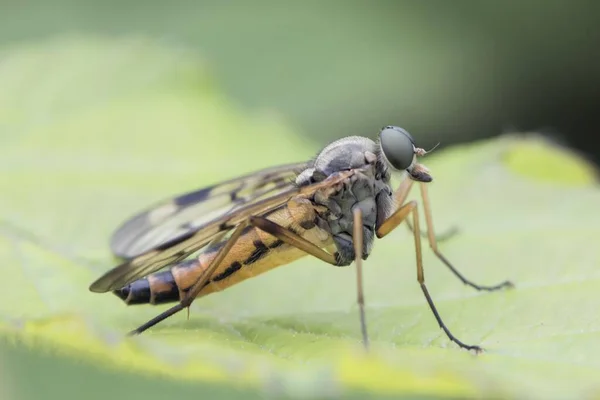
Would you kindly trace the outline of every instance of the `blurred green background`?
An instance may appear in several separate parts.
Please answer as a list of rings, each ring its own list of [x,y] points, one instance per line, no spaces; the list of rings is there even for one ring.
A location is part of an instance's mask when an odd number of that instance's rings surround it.
[[[283,115],[304,133],[324,142],[348,134],[375,135],[377,129],[384,124],[397,124],[410,130],[424,147],[496,135],[508,131],[540,130],[583,151],[599,162],[600,145],[589,141],[600,121],[597,111],[600,85],[599,28],[600,3],[594,0],[456,1],[357,1],[353,0],[305,1],[122,1],[30,0],[0,2],[0,44],[9,45],[67,33],[142,34],[194,48],[204,57],[231,98],[250,109],[267,109]]]
[[[230,100],[249,112],[265,112],[279,115],[296,131],[322,144],[341,136],[358,134],[374,137],[381,125],[394,124],[407,128],[424,148],[440,143],[444,146],[513,131],[539,130],[585,153],[596,162],[600,161],[600,145],[590,142],[600,121],[597,110],[600,85],[600,60],[598,56],[600,2],[589,0],[570,1],[540,0],[516,1],[315,1],[119,1],[31,0],[27,1],[0,1],[0,49],[8,49],[66,35],[144,36],[192,49],[199,54]],[[164,383],[154,389],[151,380],[119,380],[119,375],[60,359],[54,355],[39,355],[11,346],[0,363],[0,398],[12,395],[33,398],[46,391],[54,393],[69,385],[69,398],[116,398],[122,390],[130,399],[138,386],[145,386],[154,398],[165,398],[172,388]],[[48,372],[58,363],[71,380],[59,380],[60,375]],[[14,371],[14,388],[8,387],[2,371]],[[227,396],[231,394],[221,387],[204,395]],[[40,68],[39,75],[55,73],[50,65]],[[3,140],[15,132],[0,130]],[[190,384],[190,397],[200,389]],[[189,390],[180,383],[172,383],[180,390]],[[77,386],[93,375],[87,386]]]

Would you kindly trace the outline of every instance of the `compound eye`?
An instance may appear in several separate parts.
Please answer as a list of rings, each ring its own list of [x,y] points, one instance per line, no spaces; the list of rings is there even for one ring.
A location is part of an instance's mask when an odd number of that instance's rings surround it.
[[[380,131],[380,138],[381,148],[386,158],[393,167],[398,170],[405,170],[412,164],[415,154],[414,142],[412,136],[405,130],[399,127],[393,126],[387,126]]]

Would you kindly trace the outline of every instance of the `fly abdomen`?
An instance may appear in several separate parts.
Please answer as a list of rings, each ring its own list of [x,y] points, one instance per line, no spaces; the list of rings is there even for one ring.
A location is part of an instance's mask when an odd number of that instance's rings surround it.
[[[124,301],[127,305],[136,304],[145,304],[149,303],[151,297],[149,283],[146,278],[142,278],[131,283],[118,290],[114,290],[113,293]]]
[[[148,277],[137,280],[122,288],[113,292],[116,295],[122,299],[127,305],[144,304],[161,304],[165,303],[176,302],[180,300],[180,292],[173,275],[170,270],[154,273]]]

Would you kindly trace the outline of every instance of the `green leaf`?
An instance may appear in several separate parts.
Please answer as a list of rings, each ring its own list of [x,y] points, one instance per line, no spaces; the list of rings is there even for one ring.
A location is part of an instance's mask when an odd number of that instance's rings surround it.
[[[124,305],[116,296],[89,293],[88,284],[116,263],[108,249],[108,236],[121,221],[154,201],[262,167],[311,158],[321,147],[302,138],[274,114],[249,115],[222,96],[203,62],[192,53],[143,39],[64,38],[56,41],[6,50],[0,69],[0,256],[6,277],[0,281],[0,331],[8,341],[37,351],[43,349],[135,377],[149,374],[162,381],[183,380],[300,396],[322,396],[369,391],[371,395],[469,397],[579,397],[599,394],[600,348],[598,245],[600,192],[594,182],[594,170],[577,157],[534,136],[514,135],[434,152],[424,160],[435,178],[429,190],[437,233],[458,225],[460,234],[440,244],[441,250],[470,280],[490,285],[510,278],[516,285],[513,290],[481,294],[461,284],[424,244],[425,281],[449,330],[463,341],[484,346],[487,352],[476,356],[459,349],[439,329],[417,283],[412,235],[402,227],[377,243],[365,267],[365,291],[372,350],[366,355],[361,347],[353,267],[334,268],[308,257],[193,303],[189,322],[182,312],[137,338],[126,338],[123,334],[166,308]],[[374,132],[348,132],[374,137]]]

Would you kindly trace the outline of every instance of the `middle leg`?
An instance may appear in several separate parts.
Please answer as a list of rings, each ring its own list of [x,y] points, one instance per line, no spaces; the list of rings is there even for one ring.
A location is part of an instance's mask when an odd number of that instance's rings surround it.
[[[454,336],[444,323],[430,295],[425,283],[424,270],[422,260],[421,237],[419,227],[419,218],[417,204],[414,200],[402,206],[380,225],[376,231],[377,237],[382,238],[394,229],[401,223],[412,213],[413,219],[413,233],[415,246],[417,270],[417,279],[429,306],[441,329],[443,329],[449,339],[457,344],[462,348],[478,352],[482,351],[481,347],[474,345],[469,345],[464,343]]]

